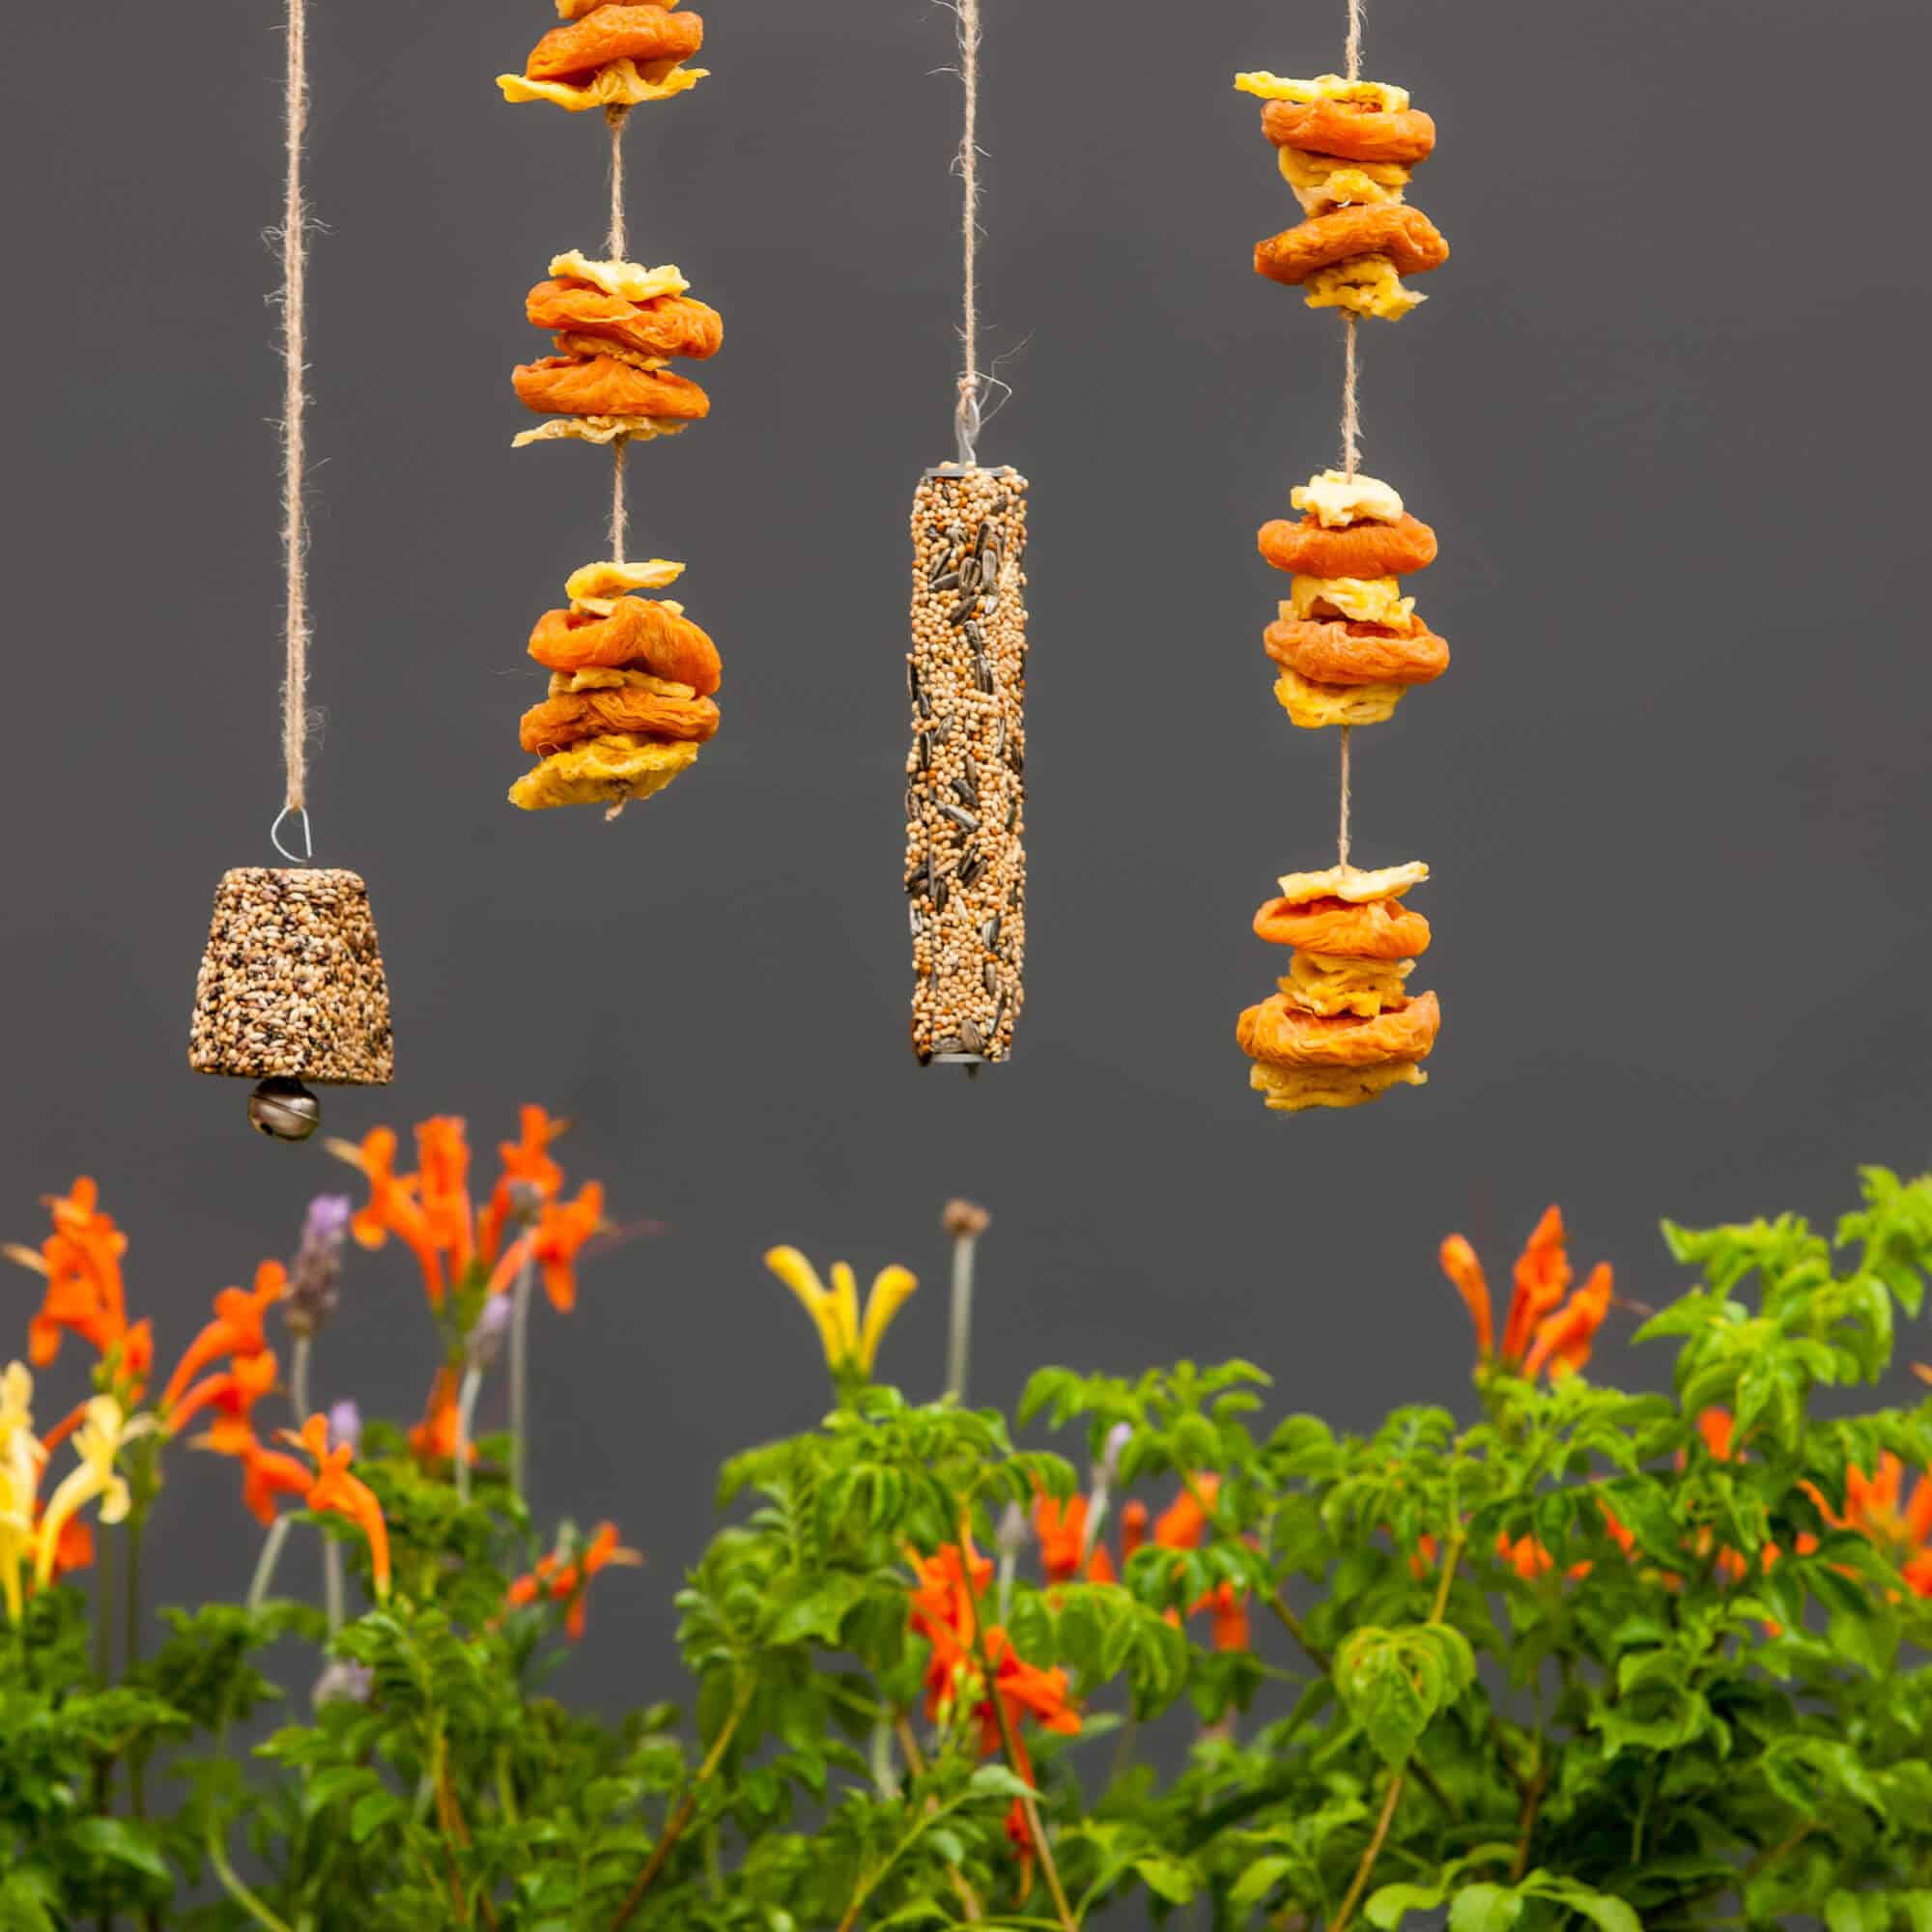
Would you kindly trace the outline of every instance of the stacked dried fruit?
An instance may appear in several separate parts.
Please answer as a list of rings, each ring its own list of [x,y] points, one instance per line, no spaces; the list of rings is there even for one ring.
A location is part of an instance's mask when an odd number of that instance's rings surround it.
[[[1415,598],[1403,595],[1399,576],[1428,567],[1437,554],[1435,531],[1406,511],[1395,490],[1374,478],[1327,469],[1291,492],[1292,505],[1304,513],[1300,523],[1272,520],[1258,532],[1258,548],[1266,561],[1291,574],[1290,597],[1279,604],[1278,620],[1264,632],[1265,652],[1281,668],[1274,693],[1293,723],[1303,728],[1385,722],[1409,687],[1436,679],[1449,665],[1448,645],[1414,613]]]
[[[1308,217],[1298,225],[1255,245],[1255,272],[1287,284],[1306,287],[1309,307],[1336,307],[1357,315],[1396,321],[1426,298],[1406,287],[1401,276],[1433,270],[1448,259],[1448,244],[1427,216],[1403,199],[1410,169],[1430,155],[1435,140],[1432,117],[1409,107],[1408,92],[1396,86],[1329,74],[1306,82],[1259,71],[1236,75],[1236,88],[1264,99],[1262,131],[1278,150],[1278,165]]]
[[[709,399],[701,385],[668,367],[671,358],[707,359],[722,346],[722,317],[688,294],[689,283],[675,267],[647,268],[625,259],[621,137],[631,107],[684,92],[705,72],[682,65],[703,43],[702,19],[668,6],[611,4],[611,0],[556,0],[563,22],[533,48],[524,74],[498,77],[508,100],[546,100],[571,111],[603,106],[611,137],[611,214],[605,260],[574,250],[557,256],[526,301],[529,323],[551,332],[555,354],[516,367],[511,380],[524,406],[550,419],[514,439],[516,444],[575,440],[611,447],[614,467],[609,556],[571,576],[567,608],[546,612],[530,638],[530,654],[554,672],[546,699],[523,715],[520,742],[541,761],[510,789],[510,802],[526,810],[592,802],[615,810],[657,791],[695,761],[698,746],[718,729],[719,653],[677,603],[638,594],[668,585],[683,566],[662,560],[626,561],[624,467],[629,444],[673,434],[709,413]]]
[[[1259,937],[1296,949],[1276,995],[1243,1011],[1237,1025],[1237,1042],[1254,1063],[1249,1082],[1271,1110],[1293,1112],[1314,1107],[1350,1107],[1375,1098],[1394,1085],[1425,1083],[1419,1064],[1433,1049],[1440,1012],[1433,991],[1411,997],[1405,984],[1413,963],[1431,942],[1427,920],[1399,902],[1407,890],[1427,877],[1428,867],[1421,863],[1367,873],[1348,867],[1282,877],[1279,896],[1264,904],[1254,919]]]
[[[596,107],[623,108],[674,96],[696,85],[708,71],[683,68],[682,62],[698,51],[704,38],[702,17],[670,6],[610,4],[610,0],[556,0],[557,11],[565,24],[547,33],[530,52],[523,74],[498,75],[497,83],[509,102],[543,100],[575,112]]]
[[[1349,864],[1349,735],[1352,726],[1387,721],[1409,688],[1436,679],[1449,665],[1448,644],[1421,620],[1400,579],[1434,562],[1437,539],[1387,484],[1358,472],[1357,330],[1359,319],[1400,320],[1422,300],[1401,278],[1441,266],[1449,248],[1432,223],[1403,199],[1412,167],[1433,152],[1435,127],[1401,88],[1359,78],[1360,8],[1350,7],[1350,73],[1301,82],[1260,71],[1237,75],[1236,87],[1265,101],[1261,124],[1306,218],[1255,248],[1256,272],[1306,290],[1307,306],[1342,310],[1346,331],[1342,469],[1322,471],[1290,494],[1301,521],[1270,520],[1257,535],[1262,556],[1291,575],[1290,593],[1263,640],[1278,670],[1275,696],[1297,727],[1340,727],[1343,757],[1340,864],[1325,872],[1291,874],[1255,920],[1260,936],[1298,949],[1276,995],[1241,1013],[1236,1040],[1253,1063],[1251,1084],[1276,1112],[1359,1105],[1397,1085],[1418,1085],[1440,1022],[1435,995],[1408,996],[1404,981],[1429,940],[1428,923],[1398,901],[1428,870],[1421,864],[1365,872]]]

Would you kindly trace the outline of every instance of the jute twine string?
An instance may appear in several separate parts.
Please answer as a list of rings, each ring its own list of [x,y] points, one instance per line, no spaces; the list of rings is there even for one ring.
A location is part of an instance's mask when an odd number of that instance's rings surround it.
[[[956,461],[962,466],[977,466],[977,441],[982,423],[981,406],[982,381],[979,368],[977,272],[980,195],[977,134],[979,66],[981,32],[980,0],[956,0],[964,126],[956,162],[962,180],[962,369],[958,378],[954,415]]]
[[[1345,313],[1345,345],[1341,421],[1341,442],[1344,473],[1351,482],[1358,472],[1360,435],[1358,317],[1351,311]],[[1339,727],[1339,765],[1338,864],[1345,868],[1350,864],[1351,794],[1351,726],[1345,724]],[[1347,39],[1345,48],[1345,76],[1351,81],[1360,78],[1366,0],[1349,0]]]
[[[283,460],[282,536],[285,582],[285,669],[282,694],[282,732],[285,772],[284,817],[304,812],[307,777],[309,616],[307,576],[308,526],[305,495],[306,275],[309,215],[303,185],[303,156],[308,117],[307,0],[286,0],[285,192],[279,237],[282,280],[277,298],[281,310],[284,390],[280,433]]]
[[[610,215],[606,241],[607,259],[623,261],[628,251],[623,146],[623,136],[629,111],[626,106],[611,106],[605,111],[610,130]],[[620,436],[612,441],[612,490],[609,530],[611,560],[624,562],[627,532],[626,474],[628,439]]]

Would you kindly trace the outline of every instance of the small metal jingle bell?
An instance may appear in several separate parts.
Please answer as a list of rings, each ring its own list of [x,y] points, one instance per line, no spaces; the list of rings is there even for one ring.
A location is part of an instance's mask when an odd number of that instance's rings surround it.
[[[261,1080],[251,1091],[248,1100],[248,1117],[252,1127],[267,1137],[294,1144],[307,1140],[317,1129],[321,1117],[320,1098],[298,1080],[281,1075]]]

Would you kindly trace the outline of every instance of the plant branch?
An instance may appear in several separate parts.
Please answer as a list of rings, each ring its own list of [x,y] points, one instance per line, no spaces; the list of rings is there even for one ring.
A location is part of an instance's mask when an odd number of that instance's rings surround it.
[[[1407,1776],[1413,1774],[1419,1782],[1426,1770],[1412,1754],[1403,1770],[1392,1775],[1376,1827],[1349,1889],[1330,1925],[1330,1932],[1344,1932],[1367,1889],[1374,1868],[1393,1823]],[[1445,1612],[1455,1575],[1465,1541],[1459,1535],[1448,1543],[1429,1621],[1439,1624]]]
[[[753,1680],[747,1679],[712,1746],[668,1821],[655,1846],[612,1920],[609,1932],[620,1932],[663,1868],[696,1814],[702,1787],[714,1776],[750,1706],[754,1689]]]
[[[1366,1889],[1375,1864],[1389,1833],[1404,1787],[1404,1775],[1397,1773],[1391,1776],[1373,1835],[1358,1865],[1350,1889],[1330,1925],[1329,1932],[1344,1932]]]
[[[967,1587],[972,1599],[975,1648],[980,1660],[984,1691],[993,1712],[1009,1770],[1029,1788],[1019,1802],[1064,1932],[1078,1932],[1078,1924],[1063,1886],[1038,1808],[1031,1790],[1032,1783],[1012,1723],[998,1687],[978,1596],[968,1570]]]

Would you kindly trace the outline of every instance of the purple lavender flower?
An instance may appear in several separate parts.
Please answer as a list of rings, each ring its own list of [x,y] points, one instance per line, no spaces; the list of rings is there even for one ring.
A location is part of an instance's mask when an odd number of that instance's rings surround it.
[[[486,1373],[498,1358],[512,1317],[512,1304],[508,1294],[491,1294],[478,1315],[469,1334],[467,1347],[469,1367],[478,1374]]]
[[[354,1453],[359,1446],[362,1424],[358,1406],[353,1400],[345,1399],[334,1403],[327,1412],[327,1426],[328,1445],[332,1449],[347,1445]]]
[[[342,1195],[321,1195],[311,1201],[306,1211],[299,1248],[290,1269],[290,1285],[283,1302],[284,1321],[292,1333],[299,1337],[313,1337],[325,1324],[336,1306],[342,1251],[353,1208],[349,1197]]]
[[[360,1704],[368,1703],[373,1686],[373,1673],[368,1666],[351,1660],[337,1659],[328,1662],[315,1683],[311,1693],[312,1705],[318,1709],[332,1701],[349,1701]]]

